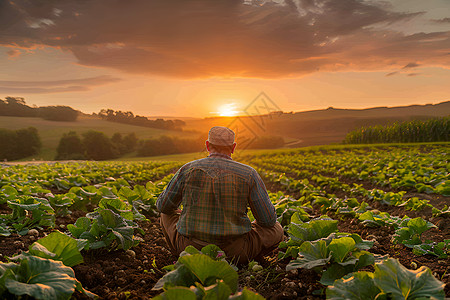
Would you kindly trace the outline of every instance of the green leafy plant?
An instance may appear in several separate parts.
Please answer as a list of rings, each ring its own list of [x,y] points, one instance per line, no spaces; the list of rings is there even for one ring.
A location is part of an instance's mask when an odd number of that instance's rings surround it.
[[[336,280],[333,285],[328,287],[326,293],[327,299],[335,300],[344,299],[403,299],[407,300],[418,299],[429,299],[444,300],[444,288],[445,284],[433,277],[429,268],[423,266],[416,270],[409,270],[400,264],[398,260],[390,258],[375,265],[375,273],[365,272],[352,273],[352,277]]]
[[[192,299],[242,299],[257,300],[264,299],[263,297],[246,289],[237,292],[238,275],[236,270],[226,262],[224,252],[217,246],[212,244],[203,247],[200,251],[191,246],[186,247],[175,264],[164,267],[168,272],[154,285],[153,290],[157,290],[164,289],[164,292],[154,299],[173,299],[177,300]]]
[[[58,231],[54,231],[47,236],[38,240],[29,246],[29,253],[36,256],[55,260],[62,261],[64,265],[72,267],[83,262],[83,258],[80,252],[80,250],[84,248],[84,246],[87,242],[80,244],[74,239]]]
[[[441,210],[434,207],[432,208],[432,212],[434,217],[450,217],[450,209],[446,204]]]
[[[75,194],[72,193],[62,194],[53,195],[52,193],[49,193],[44,196],[48,199],[48,200],[50,204],[55,211],[56,216],[65,216],[71,213],[72,212],[68,209],[74,202],[77,198]]]
[[[95,212],[87,215],[89,217],[84,217],[78,218],[75,224],[70,224],[66,227],[74,237],[78,239],[84,239],[88,241],[86,248],[89,249],[96,249],[104,247],[110,250],[122,249],[127,250],[139,243],[139,240],[134,235],[134,231],[139,228],[132,221],[128,220],[108,209],[100,209]]]
[[[448,258],[450,255],[450,239],[447,239],[442,242],[436,243],[437,242],[425,243],[413,246],[413,253],[417,255],[425,255],[427,254],[436,256],[439,258]]]
[[[207,255],[201,254],[195,254],[189,255],[180,256],[174,267],[174,270],[164,275],[156,284],[153,289],[158,290],[162,288],[167,288],[173,286],[184,286],[189,287],[197,282],[204,286],[208,286],[216,284],[218,280],[223,280],[232,293],[236,292],[238,276],[237,272],[225,261],[216,261]]]
[[[333,233],[329,238],[317,240],[312,242],[306,241],[299,248],[299,256],[297,259],[290,261],[286,268],[288,270],[299,268],[313,269],[317,272],[322,274],[320,282],[325,285],[331,285],[337,279],[347,274],[358,270],[375,262],[375,258],[372,253],[362,250],[372,247],[366,243],[356,234],[347,235],[343,234],[338,238]]]
[[[44,227],[54,227],[55,221],[54,210],[46,199],[23,195],[21,195],[12,200],[7,201],[8,206],[12,209],[12,213],[5,215],[0,215],[0,222],[3,226],[4,231],[14,231],[21,235],[24,235],[28,233],[29,229],[36,228],[42,229]]]
[[[338,221],[327,218],[326,217],[314,219],[308,222],[303,222],[299,214],[294,214],[291,218],[291,222],[288,227],[288,234],[290,238],[287,242],[281,242],[278,248],[287,248],[286,253],[280,252],[279,254],[279,258],[285,258],[289,256],[293,258],[297,257],[298,252],[301,245],[306,241],[314,241],[323,238],[328,237],[332,233],[337,231],[337,225]]]
[[[405,227],[402,227],[396,230],[395,234],[393,237],[393,241],[396,243],[401,243],[408,247],[412,247],[422,243],[421,237],[422,233],[426,231],[431,228],[437,228],[435,225],[419,217],[414,219],[410,219]]]
[[[36,299],[69,299],[75,291],[79,291],[92,298],[96,298],[96,295],[89,292],[82,288],[81,284],[75,277],[74,271],[60,262],[31,255],[27,255],[21,254],[10,259],[14,262],[6,263],[0,263],[0,296],[8,299],[11,295],[15,295],[19,297],[27,295]]]

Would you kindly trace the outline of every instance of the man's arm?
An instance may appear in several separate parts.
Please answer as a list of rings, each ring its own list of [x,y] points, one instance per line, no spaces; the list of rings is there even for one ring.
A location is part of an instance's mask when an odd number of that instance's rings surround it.
[[[277,216],[273,205],[271,202],[266,189],[264,183],[258,173],[254,170],[253,181],[253,185],[251,186],[249,203],[252,213],[259,225],[266,227],[270,227],[275,225]]]
[[[182,172],[181,173],[182,167],[176,173],[169,183],[166,188],[159,196],[157,200],[156,205],[157,209],[162,213],[167,214],[172,214],[176,212],[182,200],[183,179]]]

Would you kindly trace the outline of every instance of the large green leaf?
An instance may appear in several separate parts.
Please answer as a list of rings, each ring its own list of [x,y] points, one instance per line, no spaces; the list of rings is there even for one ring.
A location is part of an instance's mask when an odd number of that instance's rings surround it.
[[[29,247],[29,253],[41,257],[61,261],[62,261],[64,265],[71,267],[83,262],[83,257],[78,249],[78,245],[76,240],[58,231],[54,231],[47,236],[40,239],[31,245]]]
[[[221,280],[217,282],[217,284],[207,287],[204,289],[205,293],[203,300],[217,300],[228,299],[231,293],[231,290],[227,284],[226,284]]]
[[[89,230],[91,226],[91,222],[89,218],[85,217],[79,217],[74,224],[69,224],[68,223],[67,228],[75,238],[79,238],[83,232],[89,231]]]
[[[328,286],[326,293],[326,298],[330,300],[346,300],[350,299],[355,300],[374,300],[380,292],[380,290],[375,284],[373,280],[373,273],[367,272],[358,272],[353,274],[353,276],[347,279],[340,279],[336,280],[332,286]]]
[[[193,273],[192,273],[188,267],[181,265],[174,270],[169,272],[162,277],[158,281],[152,289],[153,290],[158,290],[163,288],[167,289],[168,287],[181,286],[189,287],[195,284],[197,279]]]
[[[306,241],[314,241],[326,237],[330,234],[337,231],[337,225],[338,221],[327,219],[316,219],[308,222],[299,224],[293,223],[289,225],[288,233],[291,238],[291,242],[287,245],[299,245]],[[296,220],[300,221],[299,219]]]
[[[394,299],[416,299],[421,297],[435,299],[444,299],[444,288],[445,284],[433,277],[430,269],[424,266],[414,271],[413,270],[409,270],[400,264],[398,260],[390,258],[380,263],[375,264],[374,280],[376,285],[385,293],[390,293]]]
[[[304,242],[299,248],[299,253],[300,257],[295,260],[290,261],[286,268],[288,271],[293,269],[300,268],[312,269],[312,268],[324,266],[330,261],[331,257],[327,248],[326,241],[322,240],[312,242]]]
[[[186,287],[176,286],[178,287],[172,287],[168,289],[163,293],[153,298],[155,300],[196,300],[197,298],[195,292],[190,289]]]
[[[191,255],[180,257],[178,261],[187,267],[200,281],[204,286],[208,286],[215,283],[217,279],[222,279],[229,287],[234,294],[237,288],[238,276],[237,272],[225,261],[215,261],[208,256],[203,254],[195,254]]]
[[[18,264],[0,264],[7,268],[7,272],[4,272],[1,280],[8,291],[9,292],[16,295],[28,295],[37,299],[69,299],[79,284],[75,277],[73,270],[60,262],[29,255],[20,255],[12,258],[12,260],[18,261]]]
[[[332,240],[328,246],[328,248],[332,256],[336,262],[343,262],[344,260],[347,256],[355,247],[355,240],[350,237],[344,237]]]

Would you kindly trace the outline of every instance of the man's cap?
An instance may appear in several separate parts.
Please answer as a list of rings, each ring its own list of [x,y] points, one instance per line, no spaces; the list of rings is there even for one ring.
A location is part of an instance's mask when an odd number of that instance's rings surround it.
[[[234,144],[235,137],[235,133],[230,129],[226,127],[220,126],[215,126],[210,129],[210,130],[208,134],[208,140],[211,144],[219,146],[230,146]]]

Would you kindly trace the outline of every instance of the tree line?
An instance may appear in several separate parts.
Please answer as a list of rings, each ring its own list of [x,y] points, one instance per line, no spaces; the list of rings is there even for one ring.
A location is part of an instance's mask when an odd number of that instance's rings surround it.
[[[120,133],[114,133],[111,138],[99,131],[90,130],[80,135],[74,131],[63,134],[58,145],[55,160],[105,160],[118,158],[130,153],[136,152],[136,156],[140,157],[186,153],[199,152],[205,149],[205,139],[201,137],[199,138],[181,138],[166,136],[164,135],[156,138],[141,140],[137,138],[134,132],[124,135]],[[0,160],[15,160],[25,158],[39,153],[41,146],[41,140],[37,129],[33,127],[23,129],[13,130],[4,129],[0,128]],[[249,148],[257,149],[261,148],[276,148],[284,145],[283,139],[278,137],[263,137],[256,140]]]
[[[28,106],[23,98],[19,97],[7,97],[4,99],[0,99],[0,116],[32,117],[37,117],[42,118],[46,120],[57,121],[76,121],[79,114],[79,111],[67,106],[54,106],[32,107]]]
[[[118,158],[128,153],[136,151],[137,156],[150,156],[192,152],[201,151],[205,145],[203,140],[203,147],[199,139],[182,139],[166,136],[162,136],[158,138],[145,140],[139,140],[134,133],[123,136],[119,133],[116,133],[110,138],[102,132],[91,130],[84,133],[79,136],[74,130],[63,135],[59,143],[55,160],[104,160]]]
[[[79,136],[76,132],[72,131],[64,134],[60,140],[57,150],[57,154],[54,160],[83,160],[87,159],[92,160],[104,160],[117,158],[135,150],[138,140],[134,132],[123,136],[119,133],[116,133],[110,138],[102,132],[90,130]]]
[[[182,127],[187,124],[183,121],[178,119],[174,120],[167,120],[161,119],[151,120],[143,116],[135,115],[130,111],[125,112],[121,111],[117,111],[110,109],[102,109],[98,114],[99,117],[108,121],[128,124],[138,126],[148,127],[160,129],[171,130],[182,130]]]
[[[344,141],[345,144],[358,144],[381,143],[403,143],[426,142],[433,142],[450,141],[450,117],[444,117],[440,118],[435,118],[423,121],[421,120],[416,120],[398,123],[386,126],[376,125],[378,126],[363,127],[348,133]]]
[[[118,158],[128,153],[136,151],[136,156],[141,157],[176,154],[199,152],[205,149],[205,140],[203,137],[195,138],[181,138],[168,136],[164,135],[156,138],[139,140],[133,132],[123,137],[120,133],[115,133],[110,139],[102,132],[92,131],[84,132],[80,138],[74,131],[63,135],[58,146],[56,160],[72,160],[83,159],[102,160]],[[247,148],[254,149],[263,149],[278,148],[284,146],[284,140],[280,137],[262,137],[257,139]]]

